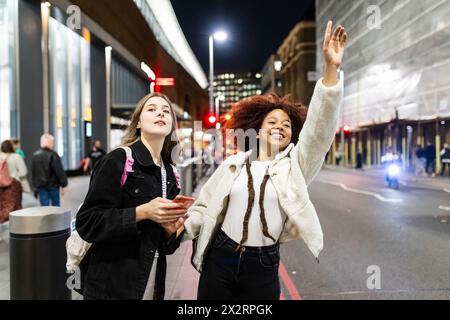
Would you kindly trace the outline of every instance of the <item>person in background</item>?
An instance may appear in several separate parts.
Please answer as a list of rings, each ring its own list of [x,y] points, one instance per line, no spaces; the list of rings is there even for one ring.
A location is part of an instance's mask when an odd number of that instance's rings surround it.
[[[20,148],[20,140],[16,138],[13,138],[11,141],[15,149],[15,153],[19,154],[23,160],[24,158],[25,160],[25,153]]]
[[[335,153],[336,165],[339,166],[340,166],[340,163],[342,159],[342,155],[340,151],[339,150],[338,148]]]
[[[87,159],[84,164],[84,172],[88,171],[92,172],[98,162],[106,153],[102,148],[101,146],[101,142],[100,140],[96,140],[93,145],[93,146],[86,159]]]
[[[32,159],[31,164],[32,182],[33,186],[37,192],[41,206],[50,206],[50,202],[52,206],[60,206],[60,195],[64,195],[64,189],[68,184],[67,176],[65,172],[59,155],[53,150],[54,142],[54,137],[49,134],[43,134],[40,141],[41,149],[34,153]]]
[[[418,175],[426,175],[425,170],[426,166],[426,162],[425,149],[420,145],[418,145],[416,149],[416,169],[415,174]]]
[[[12,182],[6,186],[0,187],[0,224],[1,224],[9,220],[9,214],[14,211],[22,209],[22,189],[21,180],[25,178],[27,174],[27,169],[24,161],[20,155],[16,154],[12,141],[8,140],[2,142],[0,156],[0,166],[7,166],[9,177],[12,178]]]
[[[356,157],[356,167],[354,168],[362,170],[363,168],[363,155],[361,151],[358,151]]]
[[[425,171],[428,176],[431,173],[432,178],[433,177],[435,176],[435,168],[436,152],[436,148],[431,142],[427,142],[427,145],[425,149],[426,167]]]
[[[445,143],[443,148],[441,151],[440,156],[441,154],[442,165],[441,176],[444,176],[446,168],[448,168],[448,173],[450,177],[450,145],[446,143]]]

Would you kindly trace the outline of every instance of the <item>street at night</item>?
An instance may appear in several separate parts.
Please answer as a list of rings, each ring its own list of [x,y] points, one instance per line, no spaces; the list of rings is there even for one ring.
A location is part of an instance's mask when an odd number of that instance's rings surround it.
[[[318,265],[301,243],[288,244],[282,250],[282,260],[302,299],[449,299],[450,295],[450,246],[449,242],[450,224],[450,203],[449,190],[444,191],[444,186],[434,185],[426,181],[420,182],[405,178],[398,191],[387,189],[383,180],[382,171],[360,172],[344,169],[324,169],[310,188],[311,197],[316,206],[325,236],[325,249]],[[379,267],[381,278],[381,290],[369,290],[367,283],[373,271],[367,269],[371,266]]]
[[[284,313],[307,306],[330,311],[336,309],[312,305],[311,301],[348,300],[377,301],[450,302],[450,22],[450,0],[277,0],[0,0],[0,301],[54,301],[93,300],[152,301],[152,318],[160,310],[178,319],[216,318],[218,302],[224,308],[222,315],[242,314],[265,319],[285,319]]]

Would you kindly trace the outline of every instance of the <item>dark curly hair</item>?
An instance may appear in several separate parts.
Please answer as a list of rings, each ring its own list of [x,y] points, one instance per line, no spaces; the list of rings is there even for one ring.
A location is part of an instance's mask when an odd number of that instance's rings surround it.
[[[282,97],[274,93],[269,93],[271,94],[255,96],[242,100],[233,106],[230,112],[231,119],[224,123],[223,130],[236,130],[241,129],[245,131],[253,128],[257,133],[260,130],[264,120],[271,111],[278,109],[280,109],[287,113],[291,121],[292,138],[291,143],[297,144],[299,136],[307,116],[308,109],[301,104],[292,102],[289,95]]]

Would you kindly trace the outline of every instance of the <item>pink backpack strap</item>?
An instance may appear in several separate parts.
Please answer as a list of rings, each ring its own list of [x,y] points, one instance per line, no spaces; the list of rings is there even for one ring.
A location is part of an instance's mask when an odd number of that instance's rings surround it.
[[[172,167],[176,180],[176,184],[177,188],[181,189],[181,178],[178,170],[176,166],[172,165],[170,166]]]
[[[120,183],[121,187],[123,187],[126,182],[129,173],[132,172],[133,172],[132,166],[133,168],[134,160],[132,154],[131,148],[126,146],[122,147],[121,147],[126,153],[126,159],[125,164]]]

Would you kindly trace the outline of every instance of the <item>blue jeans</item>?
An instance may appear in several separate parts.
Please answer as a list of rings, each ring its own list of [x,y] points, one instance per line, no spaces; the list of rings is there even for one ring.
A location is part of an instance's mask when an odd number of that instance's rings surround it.
[[[221,230],[213,242],[204,267],[201,274],[198,290],[198,300],[279,300],[280,294],[280,285],[278,271],[280,261],[279,244],[268,247],[244,247],[241,251],[235,252],[238,244],[231,239]]]
[[[38,193],[41,206],[50,206],[50,200],[51,202],[51,206],[59,207],[60,205],[60,191],[59,187],[49,187],[51,188],[43,187],[39,187],[38,189]]]

